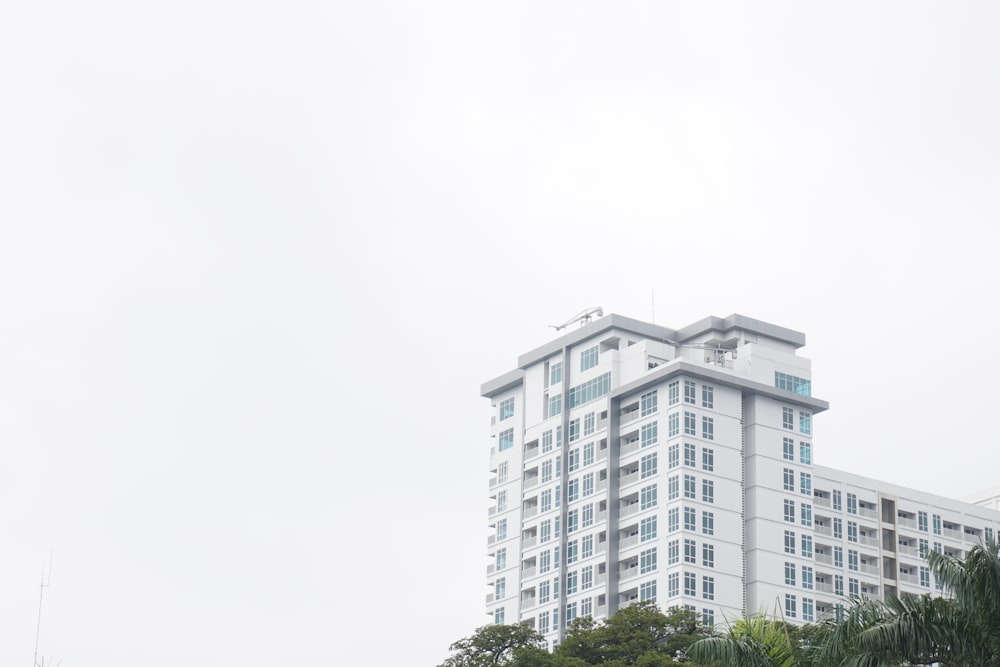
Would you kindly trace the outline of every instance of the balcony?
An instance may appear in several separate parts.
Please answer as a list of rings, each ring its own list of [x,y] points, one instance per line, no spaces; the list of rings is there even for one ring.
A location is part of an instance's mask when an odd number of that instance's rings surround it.
[[[536,575],[537,569],[536,567],[527,567],[522,570],[522,579],[530,578]]]
[[[818,534],[826,536],[832,536],[832,528],[829,526],[816,524],[814,528],[815,532]]]
[[[523,488],[526,490],[534,487],[538,485],[539,481],[539,476],[524,479]]]
[[[899,573],[899,581],[902,583],[906,583],[917,586],[920,586],[919,577],[917,574],[908,574]]]
[[[859,506],[858,511],[858,515],[864,517],[874,519],[878,519],[878,514],[876,508],[870,508],[863,506]]]
[[[866,574],[877,575],[879,574],[879,569],[877,565],[867,564],[859,564],[859,571]]]
[[[495,598],[495,593],[491,593],[486,595],[486,604],[489,604],[493,602]]]
[[[944,536],[954,540],[963,540],[963,534],[961,530],[957,529],[953,529],[946,527],[942,531]]]
[[[817,591],[829,594],[833,594],[833,588],[832,584],[823,582],[817,582],[815,586]]]
[[[496,571],[496,567],[495,562],[494,564],[490,564],[487,569],[487,575],[491,575],[492,574]]]
[[[526,609],[530,609],[534,607],[536,602],[535,597],[529,597],[521,600],[521,608],[522,610]]]
[[[865,545],[878,547],[878,539],[872,536],[860,535],[858,539],[858,542]]]
[[[523,514],[523,519],[527,519],[535,516],[538,512],[538,508],[537,504],[532,506],[524,509]]]
[[[637,535],[621,538],[619,542],[619,548],[622,549],[628,548],[637,545],[639,542],[639,536]]]
[[[619,423],[620,427],[624,426],[639,419],[640,417],[640,410],[634,410],[629,412],[621,414]]]
[[[634,578],[638,576],[640,572],[640,568],[637,566],[636,567],[626,568],[619,571],[619,581],[625,581]]]
[[[920,557],[920,553],[917,546],[905,545],[900,543],[898,547],[898,554],[915,557]]]
[[[898,517],[897,522],[898,525],[904,527],[916,530],[919,527],[915,518]]]
[[[626,506],[626,507],[620,509],[620,518],[624,518],[635,514],[639,512],[641,507],[640,503],[636,502]]]
[[[497,507],[495,506],[491,506],[488,511],[488,515],[489,517],[493,517],[497,512]]]
[[[814,557],[816,562],[828,565],[833,565],[833,560],[831,554],[820,553],[816,552]]]
[[[832,507],[831,500],[829,497],[823,496],[814,496],[813,501],[814,505],[819,507],[830,508]]]
[[[620,452],[621,456],[625,456],[632,453],[636,451],[640,448],[640,444],[639,440],[634,440],[629,442],[623,442],[621,445]]]
[[[499,480],[495,477],[494,477],[489,480],[489,487],[490,489],[494,488],[497,484]]]
[[[488,538],[488,546],[495,544],[496,540],[496,536],[491,534]]]
[[[537,541],[537,537],[529,537],[522,540],[522,548],[524,549],[532,547],[536,545]]]
[[[639,481],[640,479],[639,472],[637,471],[632,473],[620,476],[620,486],[624,487],[625,486]]]

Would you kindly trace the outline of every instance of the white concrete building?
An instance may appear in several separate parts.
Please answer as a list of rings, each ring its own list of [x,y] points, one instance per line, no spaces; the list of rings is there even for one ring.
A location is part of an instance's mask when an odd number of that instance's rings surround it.
[[[959,556],[1000,527],[1000,512],[813,465],[813,416],[829,406],[811,395],[810,361],[796,354],[806,341],[801,333],[738,315],[704,320],[677,330],[609,314],[520,357],[516,369],[484,384],[481,393],[494,404],[490,524],[487,609],[496,623],[525,621],[557,643],[570,619],[588,614],[600,619],[635,600],[653,599],[662,607],[685,606],[702,614],[708,622],[732,619],[762,608],[796,622],[809,622],[834,609],[841,595],[864,592],[877,597],[899,591],[934,592],[924,556],[930,548]]]

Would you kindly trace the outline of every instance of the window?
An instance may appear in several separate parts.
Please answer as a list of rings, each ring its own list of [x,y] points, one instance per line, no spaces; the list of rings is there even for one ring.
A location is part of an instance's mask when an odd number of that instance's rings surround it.
[[[843,548],[839,546],[833,547],[834,559],[834,563],[835,567],[842,568],[844,563],[843,556]]]
[[[714,568],[714,545],[707,543],[703,543],[702,554],[703,559],[702,563],[704,567]]]
[[[566,576],[565,593],[568,595],[576,593],[578,590],[578,571],[567,572]]]
[[[561,487],[557,486],[554,489],[554,506],[558,509],[561,505]]]
[[[674,381],[668,385],[668,401],[669,405],[674,405],[680,402],[679,395],[679,381]]]
[[[642,510],[648,509],[657,506],[657,484],[652,484],[641,489],[640,494],[640,506]]]
[[[796,618],[796,596],[791,594],[785,593],[785,616],[789,618]]]
[[[672,533],[677,531],[679,528],[679,508],[672,508],[668,510],[668,532]]]
[[[640,416],[644,417],[654,413],[657,409],[657,392],[655,390],[642,394],[640,398]]]
[[[800,492],[805,495],[812,496],[811,479],[811,474],[804,472],[800,472]]]
[[[503,512],[507,510],[507,490],[502,490],[497,493],[497,499],[496,512]]]
[[[802,572],[802,587],[805,589],[812,590],[814,586],[814,572],[812,566],[802,566],[801,570]]]
[[[541,492],[540,497],[540,510],[542,513],[550,511],[552,508],[552,489]]]
[[[594,346],[581,351],[581,364],[580,371],[585,371],[596,366],[598,363],[598,346]]]
[[[813,558],[813,538],[809,535],[800,535],[801,557]]]
[[[551,451],[553,443],[551,430],[548,430],[542,433],[542,453],[546,453]]]
[[[799,429],[800,433],[807,435],[811,435],[811,413],[799,411]]]
[[[856,494],[848,493],[847,496],[847,512],[850,514],[858,514],[858,502]]]
[[[834,575],[834,594],[839,596],[843,596],[844,592],[844,579],[842,575]]]
[[[702,385],[702,408],[714,409],[714,387],[707,385]]]
[[[924,532],[928,532],[928,513],[924,511],[918,511],[918,527],[920,531]]]
[[[575,532],[579,527],[579,509],[575,509],[567,512],[566,517],[566,533],[569,534]],[[558,520],[555,525],[558,526]],[[558,537],[558,530],[556,533]]]
[[[496,550],[495,557],[495,570],[499,571],[506,568],[506,548],[501,548]]]
[[[642,519],[640,523],[640,541],[643,542],[655,539],[657,534],[657,517],[654,515]]]
[[[640,553],[640,573],[643,574],[654,571],[657,566],[657,551],[655,547],[650,549],[645,550]]]
[[[856,522],[852,521],[847,521],[847,540],[850,542],[858,542],[858,526]]]
[[[548,519],[543,521],[539,525],[539,534],[540,532],[539,540],[541,543],[545,543],[551,539],[551,520]]]
[[[792,469],[784,468],[783,471],[783,487],[785,491],[789,491],[794,492],[795,489],[794,484],[794,472]]]
[[[581,437],[581,422],[580,417],[576,419],[572,419],[569,423],[569,442],[574,442]]]
[[[811,527],[813,522],[812,521],[812,512],[811,505],[802,502],[800,510],[801,522],[803,526]]]
[[[668,575],[668,597],[677,597],[679,594],[679,573],[672,573]]]
[[[549,602],[550,598],[550,584],[548,580],[546,580],[539,583],[538,588],[538,593],[539,603],[542,604]]]
[[[794,440],[791,438],[783,438],[783,457],[785,460],[794,461]]]
[[[928,554],[929,550],[929,544],[928,540],[924,538],[919,538],[919,552],[920,556],[926,558]]]
[[[848,582],[849,594],[851,596],[855,596],[859,595],[859,580],[854,578],[849,578]]]
[[[495,590],[494,597],[497,600],[502,600],[505,596],[505,592],[506,584],[505,577],[502,577],[495,580],[494,585]]]
[[[942,520],[940,515],[935,514],[933,517],[933,531],[935,535],[942,535]]]
[[[684,475],[684,498],[696,499],[696,478],[691,475]]]
[[[811,444],[807,442],[800,442],[800,463],[807,465],[811,465]]]
[[[499,438],[498,451],[504,451],[513,447],[514,438],[513,435],[514,434],[513,429],[506,429],[499,434]]]
[[[587,590],[593,587],[593,566],[586,566],[581,569],[581,590]]]
[[[679,475],[673,475],[668,480],[668,499],[671,500],[677,499],[679,496]]]
[[[566,563],[567,565],[575,563],[579,557],[579,545],[578,540],[572,540],[567,542],[566,549]]]
[[[589,535],[581,538],[581,558],[585,559],[590,558],[593,554],[593,542],[594,538],[593,535]]]
[[[585,415],[583,421],[583,435],[585,436],[593,434],[595,430],[595,414],[592,412]]]
[[[544,483],[550,482],[552,478],[553,461],[551,460],[544,461],[541,465],[541,482]]]
[[[550,418],[561,413],[561,404],[562,406],[561,394],[557,394],[548,397],[548,417]]]
[[[496,541],[501,541],[507,538],[507,519],[501,519],[497,521],[496,528]]]
[[[592,495],[594,492],[594,473],[588,473],[583,476],[582,481],[582,495],[585,497]]]
[[[785,530],[784,533],[784,552],[794,555],[796,552],[796,545],[795,532]]]
[[[796,585],[796,567],[794,563],[788,562],[784,562],[784,581],[785,585],[794,586]]]
[[[797,377],[776,371],[775,374],[775,387],[781,390],[787,391],[806,396],[811,396],[811,382],[810,380]]]
[[[577,614],[578,602],[571,602],[566,604],[566,623],[568,624],[576,618]],[[571,593],[567,588],[567,594]]]
[[[643,479],[656,475],[657,471],[657,453],[654,453],[643,456],[640,461],[640,478]]]
[[[703,416],[702,419],[702,438],[708,440],[714,440],[714,419],[709,417]]]
[[[696,531],[696,511],[694,508],[684,507],[684,529],[690,531]]]
[[[842,511],[842,494],[840,490],[832,490],[832,499],[833,509],[838,511]]]
[[[929,568],[922,565],[919,569],[919,578],[921,587],[930,588],[930,575]]]
[[[573,479],[568,481],[566,495],[567,502],[572,502],[579,499],[579,495],[580,483],[579,479]]]
[[[802,617],[804,621],[810,622],[814,621],[814,611],[815,609],[813,600],[809,598],[802,598]]]
[[[552,362],[549,367],[549,385],[554,385],[560,383],[562,380],[562,362]]]
[[[552,632],[558,631],[559,627],[559,610],[554,608],[551,612]],[[554,583],[554,598],[558,599],[557,583]],[[555,641],[552,647],[555,648]]]
[[[942,544],[939,542],[934,542],[933,547],[934,551],[939,554],[943,552],[942,548]]]
[[[494,624],[500,625],[504,624],[505,620],[505,608],[501,607],[494,610]]]
[[[674,444],[669,446],[668,452],[669,464],[669,468],[672,469],[680,465],[679,446],[680,445]]]
[[[547,611],[541,613],[538,617],[538,632],[541,634],[547,634],[549,631],[549,616]]]
[[[539,573],[545,573],[549,571],[551,567],[551,553],[547,550],[540,552],[539,558]]]
[[[702,609],[702,622],[705,627],[711,628],[714,624],[714,610],[708,608]]]
[[[706,535],[714,535],[714,513],[712,512],[702,511],[702,532]]]
[[[795,523],[795,502],[790,500],[784,500],[784,521]]]
[[[512,397],[504,400],[499,404],[499,420],[503,421],[514,416],[514,398]]]
[[[509,471],[509,466],[507,461],[499,462],[498,468],[497,479],[497,483],[500,484],[506,483],[508,481]]]
[[[684,572],[684,595],[689,596],[697,596],[697,577],[695,573]]]
[[[555,447],[557,448],[561,447],[562,443],[562,426],[560,425],[555,428]]]
[[[568,467],[567,472],[573,472],[579,469],[580,465],[580,452],[579,448],[575,448],[569,452],[568,457]]]
[[[783,407],[782,410],[783,411],[782,418],[782,428],[789,430],[794,430],[794,410],[789,407]]]
[[[668,564],[671,565],[679,563],[679,544],[678,540],[673,540],[668,543]]]
[[[714,481],[702,479],[702,501],[706,503],[714,503]]]
[[[684,465],[691,467],[696,467],[696,449],[695,445],[691,444],[684,444]]]
[[[714,471],[714,450],[710,448],[702,448],[702,466],[703,470],[708,471]]]
[[[703,584],[702,589],[702,593],[703,599],[710,600],[714,600],[714,594],[715,590],[714,583],[714,577],[707,576],[703,576],[702,579]]]
[[[842,519],[838,518],[833,518],[833,534],[834,538],[841,539],[843,538],[843,523]]]
[[[655,421],[642,425],[641,430],[641,447],[647,447],[656,444],[658,439],[658,423]]]
[[[696,426],[696,414],[689,412],[684,412],[684,431],[685,435],[690,435],[694,436],[697,435]]]
[[[848,569],[852,571],[859,571],[859,556],[857,550],[848,550]]]
[[[685,403],[694,404],[696,403],[696,386],[695,382],[688,380],[684,380],[684,399]]]
[[[673,437],[679,435],[679,414],[675,412],[668,415],[668,437]]]
[[[688,539],[684,539],[684,563],[697,564],[697,544],[694,540]]]
[[[610,390],[610,372],[605,374],[570,389],[568,404],[568,408],[573,408],[597,399],[607,394]]]
[[[640,601],[647,601],[656,602],[656,580],[652,581],[644,582],[639,586],[639,597]]]
[[[591,503],[582,507],[581,516],[581,527],[585,528],[593,525],[594,519],[594,505]]]

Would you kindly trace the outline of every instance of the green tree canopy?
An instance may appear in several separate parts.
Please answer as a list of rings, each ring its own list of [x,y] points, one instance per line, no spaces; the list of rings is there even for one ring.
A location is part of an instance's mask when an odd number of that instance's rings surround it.
[[[491,625],[478,628],[472,636],[458,640],[449,647],[453,654],[438,667],[489,667],[513,664],[518,652],[531,648],[541,649],[544,645],[544,637],[526,625],[520,624],[510,625]]]

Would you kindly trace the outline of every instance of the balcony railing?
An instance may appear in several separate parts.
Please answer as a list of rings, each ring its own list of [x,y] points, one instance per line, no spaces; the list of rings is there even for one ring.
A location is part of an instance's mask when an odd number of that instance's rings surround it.
[[[898,517],[897,522],[898,525],[904,527],[915,529],[917,529],[918,525],[916,519],[914,519],[903,517]]]
[[[635,421],[640,418],[640,410],[635,410],[622,414],[620,417],[619,425],[622,426]]]
[[[859,569],[862,573],[878,575],[879,573],[879,569],[877,565],[867,564],[860,564]]]
[[[963,534],[961,530],[946,528],[942,530],[944,536],[955,540],[959,540],[963,539]]]
[[[858,515],[863,517],[870,518],[877,518],[878,514],[876,509],[859,506],[858,511]]]
[[[526,519],[530,518],[534,516],[538,513],[538,507],[539,506],[535,505],[524,509],[523,514],[523,518]]]
[[[640,569],[637,565],[636,567],[626,568],[619,571],[619,581],[623,581],[639,576]]]
[[[859,543],[871,546],[878,546],[878,538],[871,536],[860,535],[858,538]]]
[[[534,487],[538,485],[539,481],[539,476],[534,477],[526,478],[523,484],[523,488],[526,490]]]
[[[831,500],[829,497],[821,496],[814,496],[813,501],[814,505],[827,508],[831,508]]]
[[[620,486],[623,486],[639,481],[639,473],[637,470],[636,472],[620,476]]]
[[[623,549],[631,547],[639,543],[639,535],[633,535],[633,536],[621,538],[619,541],[619,548]]]
[[[815,532],[822,535],[828,536],[832,536],[832,527],[825,525],[818,525],[818,523],[815,527]]]
[[[827,564],[828,565],[832,565],[833,563],[832,555],[828,554],[820,553],[815,553],[815,560],[819,563]]]

